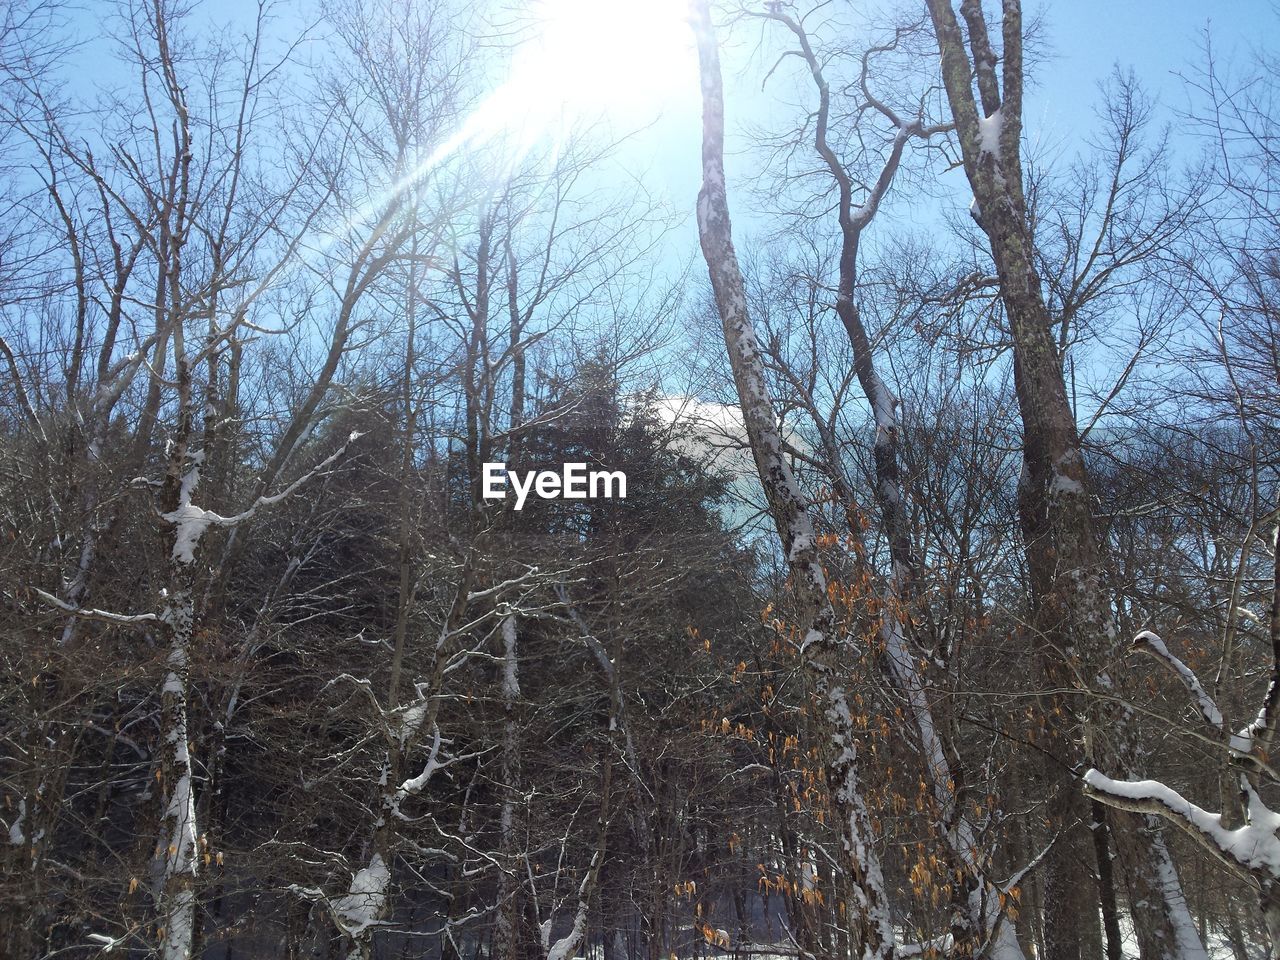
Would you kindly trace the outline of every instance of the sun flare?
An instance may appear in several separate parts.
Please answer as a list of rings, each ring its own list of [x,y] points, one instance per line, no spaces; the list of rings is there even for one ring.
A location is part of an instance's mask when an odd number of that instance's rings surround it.
[[[513,101],[531,118],[565,114],[572,118],[603,116],[620,121],[645,120],[659,112],[676,97],[687,95],[696,76],[687,0],[534,0],[530,8],[531,34],[513,56],[508,87]]]
[[[577,110],[657,108],[683,88],[685,69],[691,66],[693,46],[687,16],[687,0],[536,0],[531,12],[536,24],[534,36],[516,53],[511,80],[525,85],[531,97],[542,97]]]
[[[414,169],[414,178],[464,151],[499,143],[509,169],[514,170],[526,157],[548,146],[554,157],[575,129],[602,121],[614,135],[624,136],[653,122],[671,105],[686,104],[698,89],[697,58],[689,15],[689,0],[527,0],[515,19],[519,41],[493,90],[473,109],[456,133]]]

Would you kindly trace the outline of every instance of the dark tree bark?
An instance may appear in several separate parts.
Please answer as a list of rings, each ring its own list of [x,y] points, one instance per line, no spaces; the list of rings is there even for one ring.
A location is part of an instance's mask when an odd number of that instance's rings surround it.
[[[926,0],[941,54],[942,75],[981,225],[987,235],[1014,347],[1015,387],[1023,424],[1023,475],[1020,486],[1020,515],[1034,601],[1035,642],[1042,647],[1046,687],[1051,690],[1088,689],[1089,684],[1111,685],[1102,667],[1117,654],[1117,636],[1103,584],[1104,558],[1096,534],[1081,444],[1035,263],[1024,192],[1021,156],[1023,71],[1022,14],[1020,0],[1003,0],[1000,56],[994,50],[980,0],[963,0],[964,31],[949,0]],[[1078,960],[1087,942],[1081,935],[1082,917],[1093,917],[1098,900],[1087,866],[1092,857],[1084,825],[1088,814],[1071,767],[1080,763],[1080,727],[1091,719],[1080,697],[1052,693],[1043,699],[1050,749],[1069,763],[1047,762],[1045,773],[1058,803],[1066,807],[1059,826],[1064,832],[1046,867],[1046,947],[1050,960]],[[1129,881],[1135,929],[1143,958],[1203,956],[1170,856],[1154,820],[1129,818],[1115,834]],[[1115,757],[1123,770],[1132,766],[1134,747],[1133,735],[1124,717],[1108,717],[1109,737],[1094,737],[1094,748]]]

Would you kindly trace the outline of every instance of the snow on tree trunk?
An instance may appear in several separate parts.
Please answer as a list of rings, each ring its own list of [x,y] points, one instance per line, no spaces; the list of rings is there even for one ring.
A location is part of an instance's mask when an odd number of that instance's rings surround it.
[[[376,851],[366,865],[354,873],[346,894],[333,900],[330,904],[331,912],[340,931],[348,938],[352,945],[348,955],[349,960],[369,960],[373,954],[372,933],[383,916],[387,907],[390,882],[390,870],[382,855]]]
[[[195,882],[197,870],[197,827],[187,715],[188,711],[189,662],[195,615],[192,588],[194,576],[194,551],[198,536],[190,544],[181,524],[175,524],[170,564],[170,587],[161,618],[171,632],[168,669],[162,690],[162,723],[165,739],[160,768],[161,782],[166,792],[165,810],[162,817],[158,856],[163,863],[160,893],[160,914],[164,923],[160,954],[166,960],[187,960],[194,951]],[[179,484],[179,502],[188,504],[199,477],[199,454],[194,455],[192,465]]]
[[[195,902],[194,884],[197,870],[197,827],[187,720],[188,654],[192,622],[192,603],[189,590],[184,590],[170,600],[166,612],[173,634],[162,696],[162,711],[165,743],[160,772],[162,782],[167,790],[164,813],[161,822],[159,858],[163,864],[160,901],[163,932],[160,954],[165,960],[185,960],[193,954]]]
[[[198,830],[187,717],[190,657],[196,614],[194,596],[197,552],[204,533],[211,524],[232,526],[254,515],[261,506],[278,502],[345,452],[345,446],[277,495],[259,498],[249,509],[233,517],[222,517],[191,502],[199,484],[204,451],[188,449],[191,425],[189,368],[184,360],[179,361],[181,397],[177,435],[172,447],[161,497],[166,508],[160,516],[173,527],[169,564],[169,583],[159,620],[168,628],[170,646],[168,669],[162,690],[162,727],[166,739],[159,772],[166,795],[157,859],[161,861],[158,910],[163,928],[160,952],[165,960],[184,960],[194,953]]]
[[[845,865],[854,901],[853,935],[860,953],[866,959],[892,957],[895,941],[880,863],[872,843],[870,821],[859,777],[858,740],[844,681],[854,659],[846,637],[839,637],[806,500],[791,474],[765,380],[763,360],[748,313],[745,291],[732,238],[723,166],[724,104],[717,42],[712,28],[708,0],[696,0],[692,9],[699,56],[703,106],[702,186],[698,199],[697,216],[701,246],[708,269],[753,458],[792,575],[803,655],[821,705],[826,779],[840,818]]]

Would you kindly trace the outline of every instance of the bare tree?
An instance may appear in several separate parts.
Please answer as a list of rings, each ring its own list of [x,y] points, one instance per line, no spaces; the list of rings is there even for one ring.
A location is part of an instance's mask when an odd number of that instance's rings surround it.
[[[748,314],[746,294],[732,240],[723,164],[724,100],[717,46],[707,1],[696,3],[694,25],[698,43],[703,99],[703,184],[698,201],[699,236],[709,271],[752,454],[792,578],[797,604],[798,642],[812,676],[824,722],[820,729],[828,784],[840,817],[844,867],[848,872],[856,909],[854,942],[865,957],[892,957],[895,939],[878,856],[871,838],[869,817],[860,782],[857,740],[841,667],[851,643],[843,634],[827,594],[826,577],[817,558],[817,543],[807,501],[792,475],[770,400],[759,346]]]
[[[988,237],[1014,345],[1015,380],[1024,429],[1024,469],[1021,492],[1022,527],[1036,604],[1036,630],[1048,647],[1045,666],[1048,683],[1063,688],[1111,684],[1103,666],[1115,656],[1116,632],[1103,588],[1104,557],[1096,535],[1080,441],[1034,259],[1034,240],[1029,229],[1021,159],[1024,37],[1021,4],[1007,1],[1002,8],[1000,53],[996,52],[981,4],[967,0],[960,8],[964,31],[950,2],[930,0],[928,8],[942,55],[942,73],[980,223]],[[1135,926],[1143,956],[1204,956],[1167,848],[1154,824],[1125,826],[1116,833],[1131,884]],[[1068,838],[1059,845],[1049,865],[1047,936],[1049,957],[1077,956],[1080,946],[1079,927],[1094,911],[1084,866],[1089,861],[1083,827],[1086,817],[1076,784],[1055,765],[1048,770],[1078,827],[1068,824]],[[1136,760],[1134,737],[1125,719],[1112,724],[1113,737],[1092,739],[1093,749],[1116,754],[1127,767]],[[1073,721],[1056,725],[1054,735],[1064,753],[1071,752]],[[1069,718],[1076,712],[1073,703],[1056,702],[1049,712]]]

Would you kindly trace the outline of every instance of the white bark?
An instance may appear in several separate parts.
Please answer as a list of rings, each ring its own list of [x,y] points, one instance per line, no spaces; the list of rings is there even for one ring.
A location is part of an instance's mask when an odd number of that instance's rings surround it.
[[[504,713],[501,768],[503,798],[500,813],[500,852],[505,868],[500,876],[498,902],[494,938],[494,956],[503,960],[518,955],[517,930],[519,880],[511,879],[517,875],[516,832],[518,781],[520,774],[520,732],[516,713],[520,693],[518,673],[518,628],[515,611],[509,611],[503,616],[501,627],[503,646],[501,691]]]
[[[800,647],[816,689],[829,742],[825,745],[827,782],[840,817],[843,845],[856,914],[851,933],[865,960],[893,957],[895,940],[881,867],[871,840],[870,821],[859,777],[858,739],[841,674],[851,660],[848,637],[839,636],[805,498],[792,475],[769,396],[760,349],[748,313],[744,287],[732,239],[723,166],[724,104],[718,49],[711,22],[708,0],[696,0],[692,9],[700,63],[703,109],[702,188],[698,198],[697,215],[701,245],[710,276],[751,450],[792,577],[799,604]]]

